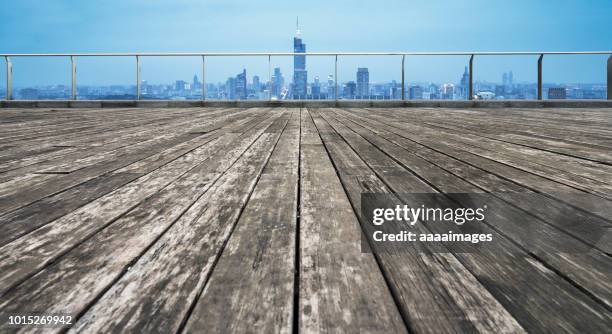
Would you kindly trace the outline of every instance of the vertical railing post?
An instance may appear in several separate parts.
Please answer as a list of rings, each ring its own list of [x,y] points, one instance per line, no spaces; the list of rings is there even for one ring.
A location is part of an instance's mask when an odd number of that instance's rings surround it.
[[[71,99],[76,101],[77,97],[77,92],[76,73],[76,65],[75,58],[74,56],[70,56],[71,66]]]
[[[338,56],[336,53],[335,58],[335,69],[334,78],[335,89],[334,91],[335,99],[337,102],[339,94],[338,93]]]
[[[271,55],[268,55],[268,76],[269,90],[268,88],[269,93],[269,97],[268,98],[270,102],[272,98],[272,89],[274,88],[274,84],[272,81],[271,75],[272,71],[271,64]]]
[[[6,56],[5,58],[6,66],[7,79],[6,88],[6,100],[11,100],[13,99],[12,88],[13,74],[12,63],[10,57]]]
[[[140,100],[140,95],[141,75],[140,58],[137,54],[136,59],[136,82],[137,80],[136,89],[136,96],[137,100]]]
[[[401,75],[401,82],[402,86],[401,99],[404,100],[405,100],[405,55],[402,55]]]
[[[202,101],[206,100],[206,85],[205,76],[206,72],[205,65],[205,57],[206,56],[202,55],[202,84],[201,82],[202,88],[201,86],[202,94]]]
[[[537,100],[542,100],[543,90],[543,75],[542,71],[543,63],[543,54],[540,54],[539,58],[538,59],[538,63],[537,84]]]
[[[610,55],[609,59],[608,57],[607,68],[607,98],[608,100],[612,100],[612,55]]]
[[[468,100],[473,100],[474,96],[473,95],[473,65],[474,55],[471,55],[469,62],[469,83],[468,96]]]

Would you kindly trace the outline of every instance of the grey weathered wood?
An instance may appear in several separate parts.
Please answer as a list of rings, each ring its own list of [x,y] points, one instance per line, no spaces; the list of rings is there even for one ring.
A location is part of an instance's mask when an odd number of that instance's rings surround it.
[[[416,243],[413,247],[409,246],[402,249],[377,250],[383,269],[392,285],[403,314],[408,320],[412,332],[423,333],[484,332],[488,331],[523,332],[522,328],[516,321],[464,266],[452,254],[434,253],[426,244]],[[352,142],[360,147],[359,152],[362,156],[357,155],[343,138],[347,133],[338,133],[318,115],[314,121],[337,167],[341,178],[354,207],[360,210],[360,196],[361,192],[391,193],[390,189],[371,171],[361,159],[368,159],[390,176],[389,182],[404,185],[405,192],[433,192],[424,182],[410,178],[411,174],[386,162],[381,153],[368,148],[365,142]],[[417,224],[414,228],[420,231],[424,228]]]
[[[0,312],[69,312],[81,322],[71,331],[256,332],[521,332],[607,332],[611,321],[610,237],[599,239],[612,225],[610,207],[593,207],[585,193],[603,203],[610,197],[612,166],[607,163],[612,145],[611,109],[428,108],[292,110],[293,118],[281,108],[116,109],[5,109],[0,115],[0,232],[0,306]],[[446,252],[435,253],[434,245],[399,253],[361,253],[361,232],[369,229],[358,218],[361,192],[398,193],[394,200],[399,204],[413,200],[407,192],[492,192],[507,216],[488,221],[484,228],[495,235],[494,253],[463,253],[464,246],[445,245]],[[570,215],[576,225],[557,220],[550,207]],[[536,203],[512,196],[517,193],[542,195]],[[551,237],[533,246],[525,241],[531,236]],[[585,247],[589,252],[564,254],[560,249]],[[23,327],[22,332],[37,332],[33,327]],[[526,223],[517,227],[516,218]]]
[[[550,266],[572,278],[576,282],[595,296],[602,304],[611,307],[612,285],[607,278],[607,273],[612,272],[612,263],[607,255],[595,249],[590,245],[570,236],[547,224],[543,221],[500,200],[495,200],[492,196],[486,203],[480,203],[483,197],[472,197],[473,205],[488,205],[496,208],[497,217],[490,217],[488,222],[505,236],[517,243],[524,249],[525,253],[534,253]],[[473,193],[484,191],[464,181],[421,158],[413,155],[401,147],[368,131],[361,127],[350,126],[351,122],[346,122],[346,118],[341,118],[342,123],[369,141],[377,148],[402,163],[441,192],[448,193],[458,193],[462,192]],[[591,225],[591,230],[601,233],[607,230]],[[560,218],[554,216],[548,218],[554,221]],[[517,195],[516,199],[521,200]]]
[[[280,131],[276,133],[264,133],[257,140],[223,176],[179,218],[177,222],[138,259],[134,264],[76,323],[71,332],[91,331],[100,332],[117,330],[126,331],[143,331],[174,332],[179,329],[200,292],[230,235],[243,208],[248,200],[258,178],[280,136]]]
[[[588,192],[589,189],[582,188],[581,190],[571,187],[564,183],[565,179],[561,178],[555,174],[537,175],[522,169],[507,165],[497,161],[474,153],[472,149],[466,149],[462,146],[455,143],[455,140],[446,138],[440,133],[432,132],[425,134],[419,132],[423,128],[415,128],[415,126],[406,122],[391,122],[378,114],[368,113],[368,117],[379,120],[388,127],[388,130],[398,134],[417,143],[428,147],[477,167],[488,171],[498,176],[508,179],[525,187],[539,192],[543,192],[572,204],[578,207],[583,208],[587,211],[592,211],[593,207],[588,203],[581,203],[573,194],[583,191]],[[609,216],[609,210],[604,210],[600,212],[594,212],[605,218]],[[595,194],[601,196],[601,192]]]
[[[212,157],[216,159],[215,163],[222,161],[213,154],[220,151],[227,156],[234,154],[241,155],[244,149],[264,130],[255,128],[243,137],[236,140],[237,134],[228,134],[207,146],[197,149],[150,173],[32,232],[25,237],[14,241],[0,248],[0,253],[9,255],[0,259],[0,295],[13,286],[34,273],[79,243],[95,234],[106,226],[114,222],[116,218],[126,213],[141,202],[165,187],[194,167]]]
[[[2,234],[0,234],[0,246],[28,233],[37,228],[47,223],[71,212],[95,199],[108,193],[141,176],[141,174],[131,173],[120,173],[122,174],[104,175],[81,184],[57,195],[45,198],[30,205],[4,215],[0,216],[0,229],[2,229]]]
[[[405,326],[372,254],[361,251],[361,234],[357,218],[344,191],[311,118],[308,112],[302,112],[301,154],[300,252],[299,329],[304,332],[375,332],[385,333],[406,331]]]
[[[479,277],[488,277],[484,284],[509,310],[516,310],[512,313],[528,331],[543,330],[535,320],[539,318],[540,307],[546,307],[547,303],[529,305],[524,302],[533,299],[543,301],[546,294],[539,298],[535,296],[555,285],[560,297],[555,300],[559,317],[547,316],[545,327],[557,325],[561,328],[573,328],[573,330],[584,330],[599,331],[606,327],[608,321],[612,320],[605,307],[597,304],[561,277],[557,277],[550,271],[536,261],[527,261],[521,256],[528,256],[492,229],[486,231],[493,234],[495,242],[494,246],[497,251],[490,256],[486,253],[462,254],[460,249],[449,248],[454,252],[459,251],[457,258]],[[544,251],[534,250],[555,266],[576,278],[598,296],[600,302],[609,303],[610,287],[606,279],[602,279],[610,264],[609,258],[590,254],[566,254],[558,257],[554,248],[549,248]],[[375,154],[362,137],[348,131],[341,123],[329,118],[332,125],[364,159],[373,159]],[[370,161],[372,168],[398,193],[421,192],[406,187],[406,183],[399,183],[384,174],[386,169],[378,167],[390,158],[379,155],[377,159]],[[488,283],[498,281],[512,277],[513,286],[521,286],[526,282],[538,288],[527,292],[515,292],[512,299],[505,298],[507,292],[497,284]],[[465,182],[461,180],[446,180],[442,171],[435,173],[426,169],[419,172],[426,173],[429,181],[445,190],[456,191],[457,187],[445,189],[452,183],[459,185]],[[543,245],[536,245],[542,247],[559,242],[571,243],[575,241],[563,234],[556,234],[554,229],[541,232],[552,239],[542,239]],[[529,238],[525,233],[520,234],[521,228],[510,222],[514,229],[503,226],[495,225],[519,242]],[[500,272],[499,267],[488,265],[494,261],[500,261],[506,265]],[[393,144],[388,142],[385,148],[393,154]],[[411,167],[418,163],[418,159],[407,162]],[[520,214],[520,219],[529,221],[529,217]],[[587,304],[589,307],[579,308],[579,304]],[[446,232],[441,226],[441,230],[433,230],[439,233]],[[548,225],[539,224],[538,228],[546,228]],[[398,149],[394,154],[398,156],[402,149]],[[592,319],[587,324],[583,321],[587,318]],[[330,115],[323,113],[327,120]],[[439,226],[433,223],[433,229]],[[585,263],[583,268],[578,263]],[[532,232],[538,232],[537,228]]]
[[[165,138],[189,133],[193,130],[198,130],[204,126],[199,124],[201,120],[209,124],[205,127],[209,132],[224,125],[215,126],[213,122],[230,121],[236,113],[232,112],[216,118],[194,116],[186,120],[180,118],[169,124],[162,124],[158,123],[134,125],[124,131],[116,130],[124,123],[95,128],[98,133],[77,136],[72,135],[69,141],[55,141],[46,137],[43,145],[74,145],[74,147],[65,148],[62,154],[53,152],[48,154],[33,156],[11,162],[12,168],[20,167],[15,172],[72,171],[112,157],[108,154],[116,155],[138,149],[138,145],[143,146],[158,143]],[[242,112],[238,112],[238,119],[243,118]]]
[[[242,142],[234,141],[235,146],[220,154],[213,154],[211,158],[197,166],[101,231],[25,282],[4,295],[0,304],[1,312],[15,312],[26,309],[30,311],[68,313],[76,317],[85,311],[87,307],[128,270],[131,265],[162,235],[175,224],[180,217],[210,188],[256,139],[271,122],[267,122],[253,137],[245,137]]]
[[[246,333],[250,332],[271,333],[291,333],[293,324],[294,282],[296,247],[296,225],[297,221],[300,120],[299,110],[292,110],[289,122],[263,171],[243,212],[225,248],[193,310],[190,314],[185,328],[185,332],[230,333]],[[271,127],[266,131],[276,131]]]
[[[0,211],[9,211],[44,197],[51,195],[64,189],[86,181],[92,178],[123,167],[171,147],[179,143],[185,142],[197,137],[209,137],[207,133],[203,134],[186,132],[182,132],[177,135],[160,136],[160,138],[141,147],[136,147],[132,150],[126,150],[117,155],[111,155],[108,159],[104,159],[68,174],[61,177],[55,178],[46,183],[33,185],[24,189],[19,194],[6,196],[0,199]]]
[[[370,131],[376,135],[371,140],[388,140],[408,152],[397,151],[396,159],[408,159],[407,165],[412,169],[419,168],[418,172],[430,172],[438,167],[456,176],[456,180],[446,185],[457,188],[445,189],[446,192],[470,192],[475,191],[471,186],[455,187],[461,183],[459,179],[465,180],[483,191],[489,192],[517,206],[573,235],[594,247],[606,246],[599,243],[603,229],[612,226],[610,222],[593,215],[577,210],[566,204],[542,195],[537,197],[538,201],[534,202],[522,200],[514,194],[532,194],[531,198],[536,198],[536,193],[528,188],[499,177],[485,170],[477,168],[453,157],[434,150],[401,136],[397,133],[391,132],[391,128],[375,120],[356,116],[352,113],[347,113],[336,109],[335,112],[344,116],[346,120]],[[415,160],[410,158],[409,152],[424,160],[415,166]],[[562,211],[570,225],[562,225],[566,220],[559,220],[557,216]],[[610,245],[601,250],[610,253]],[[354,127],[351,127],[354,131],[360,131]]]

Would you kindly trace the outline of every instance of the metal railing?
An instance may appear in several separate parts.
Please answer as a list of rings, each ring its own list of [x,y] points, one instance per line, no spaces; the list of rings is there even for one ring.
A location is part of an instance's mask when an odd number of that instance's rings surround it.
[[[405,78],[405,61],[407,56],[469,56],[469,68],[468,99],[473,99],[473,68],[475,56],[539,56],[537,63],[537,99],[542,101],[543,67],[543,59],[545,55],[610,55],[607,62],[607,99],[612,101],[612,51],[563,51],[561,52],[388,52],[384,53],[378,52],[321,52],[299,53],[276,52],[224,53],[162,53],[158,52],[146,53],[77,53],[21,54],[0,54],[0,57],[5,57],[7,78],[6,93],[6,100],[13,100],[13,65],[10,58],[25,57],[69,57],[71,62],[71,100],[77,100],[76,57],[135,57],[136,63],[136,99],[140,100],[141,69],[140,62],[140,57],[202,57],[202,100],[206,100],[206,86],[205,82],[206,66],[206,57],[238,57],[247,56],[268,58],[268,79],[271,83],[272,56],[321,56],[334,57],[334,81],[335,85],[334,98],[338,100],[338,56],[401,56],[401,82],[402,88],[401,99],[405,100],[406,83]]]

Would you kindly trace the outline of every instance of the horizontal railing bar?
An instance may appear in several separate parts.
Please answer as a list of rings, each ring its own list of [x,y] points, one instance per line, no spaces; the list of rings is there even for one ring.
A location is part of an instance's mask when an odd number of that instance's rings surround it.
[[[43,53],[21,54],[0,54],[0,57],[99,57],[110,57],[157,56],[161,57],[172,56],[253,56],[346,56],[470,56],[474,55],[483,56],[502,56],[513,55],[517,56],[526,55],[524,56],[532,55],[536,56],[543,55],[605,55],[612,54],[612,51],[559,51],[547,52],[539,51],[517,52],[477,52],[472,52],[312,52],[302,53],[280,52],[230,52],[222,53],[218,52],[184,53],[165,53],[161,52],[141,53]]]

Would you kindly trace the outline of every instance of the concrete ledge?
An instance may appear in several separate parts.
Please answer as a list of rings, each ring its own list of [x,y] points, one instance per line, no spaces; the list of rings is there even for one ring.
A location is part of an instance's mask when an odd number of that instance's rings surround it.
[[[409,100],[405,101],[391,100],[367,100],[341,100],[337,101],[329,100],[287,101],[231,101],[167,100],[101,100],[63,101],[10,101],[2,100],[0,104],[0,108],[138,108],[177,108],[200,107],[238,107],[242,108],[261,107],[306,107],[313,108],[340,107],[349,108],[353,107],[386,108],[411,107],[430,108],[434,107],[447,108],[612,108],[612,100],[545,100],[541,101],[531,100],[494,100],[486,101],[482,100],[472,101],[428,100]]]

